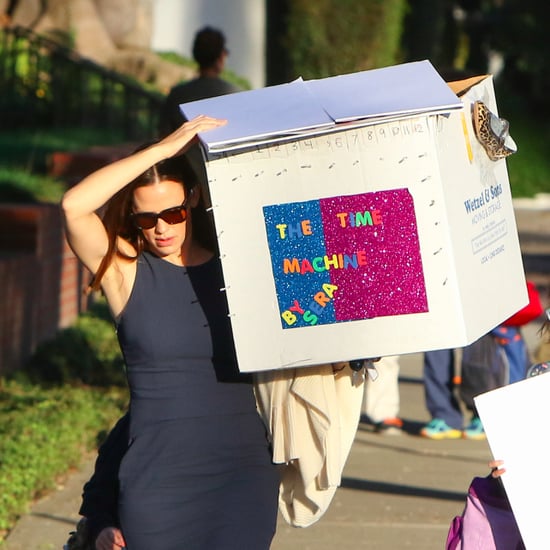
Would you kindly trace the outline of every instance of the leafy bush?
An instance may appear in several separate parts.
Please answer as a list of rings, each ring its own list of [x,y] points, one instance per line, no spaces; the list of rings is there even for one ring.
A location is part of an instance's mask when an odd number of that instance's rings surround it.
[[[0,202],[13,202],[22,203],[39,202],[55,203],[59,202],[66,188],[66,183],[47,175],[49,169],[50,155],[56,151],[70,151],[87,148],[98,144],[107,145],[119,144],[123,141],[123,137],[120,133],[90,128],[58,128],[45,130],[16,130],[8,132],[0,132]]]
[[[289,4],[288,28],[285,42],[292,65],[292,74],[308,79],[325,77],[391,65],[397,63],[403,22],[407,4],[405,0],[318,0],[314,2],[307,0],[296,0]]]
[[[84,384],[102,387],[115,385],[124,386],[126,382],[123,360],[112,321],[107,319],[106,306],[103,302],[99,302],[88,312],[80,316],[73,326],[61,330],[55,338],[39,345],[26,366],[14,375],[20,379],[25,379],[31,383],[49,386],[63,384]]]
[[[15,168],[5,168],[0,166],[0,202],[6,202],[29,203],[39,201],[49,203],[56,203],[60,201],[66,187],[61,182],[53,178],[30,173],[28,171]]]
[[[74,326],[60,331],[56,338],[41,345],[24,368],[15,372],[10,378],[0,379],[0,542],[3,533],[10,529],[32,500],[55,485],[55,480],[80,462],[84,452],[97,446],[99,434],[103,434],[127,406],[128,397],[123,362],[115,332],[104,301],[99,299],[87,313],[79,317]]]
[[[550,158],[547,152],[547,146],[550,135],[550,125],[545,117],[533,117],[530,113],[529,107],[521,104],[516,104],[511,100],[507,90],[497,90],[497,100],[499,104],[499,114],[510,121],[510,134],[517,143],[518,152],[507,158],[507,164],[513,197],[531,197],[538,193],[550,193]]]
[[[126,407],[126,392],[119,390],[104,391],[66,386],[47,389],[0,379],[0,531],[9,530],[35,497],[55,486],[55,481],[70,468],[78,465],[85,450],[91,450],[96,444],[98,431],[107,429]]]
[[[550,129],[542,127],[535,122],[519,121],[511,121],[511,134],[518,146],[518,152],[507,159],[507,163],[513,197],[531,197],[538,193],[550,193],[550,159],[546,149],[550,135]]]

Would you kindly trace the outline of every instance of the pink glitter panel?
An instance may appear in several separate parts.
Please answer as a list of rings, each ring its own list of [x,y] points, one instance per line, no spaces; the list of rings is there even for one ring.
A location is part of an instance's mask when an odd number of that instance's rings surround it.
[[[359,259],[359,266],[353,269],[337,268],[330,269],[330,281],[339,288],[334,297],[335,317],[337,321],[345,321],[424,312],[428,309],[413,199],[407,189],[396,189],[362,194],[321,199],[320,206],[325,236],[326,254],[341,263],[345,257]]]

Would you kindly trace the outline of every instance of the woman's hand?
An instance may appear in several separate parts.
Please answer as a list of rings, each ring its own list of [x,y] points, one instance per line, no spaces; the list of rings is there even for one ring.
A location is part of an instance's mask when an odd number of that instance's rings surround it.
[[[204,115],[200,115],[184,123],[177,129],[159,142],[159,146],[163,147],[164,154],[166,158],[174,156],[184,151],[197,140],[197,134],[203,132],[225,125],[228,120],[211,117]]]
[[[96,550],[119,550],[124,549],[126,545],[124,538],[120,529],[113,527],[107,527],[102,530],[96,539],[95,546]]]
[[[500,460],[493,460],[489,462],[489,466],[491,469],[491,475],[494,479],[499,477],[506,472],[506,469],[503,467],[504,461]]]

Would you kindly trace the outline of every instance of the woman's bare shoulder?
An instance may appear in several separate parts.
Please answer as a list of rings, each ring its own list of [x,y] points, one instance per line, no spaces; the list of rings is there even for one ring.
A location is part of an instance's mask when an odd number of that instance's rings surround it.
[[[112,314],[114,318],[118,317],[125,307],[131,293],[135,281],[137,266],[137,253],[132,244],[123,239],[119,238],[117,242],[117,250],[120,252],[114,256],[101,281],[101,286],[109,304]]]

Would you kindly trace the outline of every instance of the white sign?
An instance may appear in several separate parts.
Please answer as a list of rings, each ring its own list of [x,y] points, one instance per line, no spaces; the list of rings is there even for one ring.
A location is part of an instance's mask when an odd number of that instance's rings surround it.
[[[537,550],[548,547],[548,527],[543,516],[543,511],[548,509],[550,496],[550,478],[547,474],[545,466],[549,451],[546,433],[546,420],[550,415],[550,375],[546,374],[531,378],[485,393],[474,398],[475,404],[483,424],[493,457],[504,461],[506,473],[501,477],[524,542],[527,550]]]

